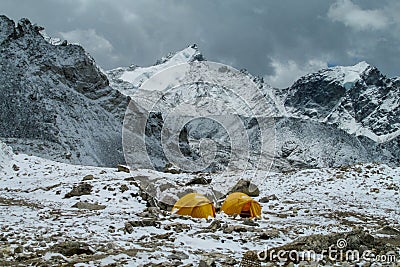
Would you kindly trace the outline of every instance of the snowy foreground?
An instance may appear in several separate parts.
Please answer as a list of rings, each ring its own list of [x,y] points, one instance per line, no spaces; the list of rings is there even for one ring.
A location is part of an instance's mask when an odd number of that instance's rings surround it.
[[[288,173],[269,173],[255,181],[260,190],[260,196],[255,199],[262,201],[263,219],[253,221],[227,217],[218,213],[216,220],[196,219],[181,217],[153,208],[146,208],[146,202],[141,197],[135,178],[139,176],[188,181],[197,176],[186,174],[167,174],[149,170],[136,170],[129,173],[119,172],[115,169],[69,165],[21,154],[16,155],[2,151],[0,163],[3,168],[0,172],[0,265],[21,266],[31,265],[50,266],[66,265],[71,266],[199,266],[200,260],[204,266],[239,266],[244,253],[249,250],[259,251],[287,244],[302,236],[346,232],[356,227],[367,230],[375,237],[385,237],[400,242],[400,235],[396,235],[396,228],[400,229],[400,168],[391,168],[384,165],[368,164],[332,169],[305,170]],[[91,185],[88,193],[75,197],[72,188],[83,183]],[[223,183],[213,180],[210,185],[223,191]],[[391,229],[394,236],[380,233],[384,227]]]

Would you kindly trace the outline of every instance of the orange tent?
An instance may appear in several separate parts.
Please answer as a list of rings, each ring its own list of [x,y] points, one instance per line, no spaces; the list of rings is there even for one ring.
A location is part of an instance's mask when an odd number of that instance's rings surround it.
[[[189,193],[177,201],[171,211],[181,215],[188,215],[195,218],[202,218],[215,217],[215,208],[213,203],[203,195],[196,193]]]
[[[225,214],[232,215],[236,215],[234,214],[240,215],[243,217],[248,217],[252,218],[256,217],[261,218],[261,206],[258,202],[247,195],[243,193],[239,192],[234,192],[228,196],[222,205],[221,209]]]

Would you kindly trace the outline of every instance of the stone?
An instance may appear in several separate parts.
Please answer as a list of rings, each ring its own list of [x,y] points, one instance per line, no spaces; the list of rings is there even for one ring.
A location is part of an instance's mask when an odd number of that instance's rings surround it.
[[[249,181],[249,180],[240,179],[235,186],[234,186],[229,190],[228,194],[235,192],[241,192],[253,197],[259,196],[260,192],[257,186]]]
[[[18,246],[14,248],[14,252],[15,254],[22,253],[23,253],[24,249],[21,245],[18,245]]]
[[[130,173],[130,168],[127,166],[119,164],[118,166],[117,164],[117,171],[119,172],[123,172]]]
[[[125,228],[124,229],[127,233],[131,234],[134,230],[132,225],[128,222],[126,223],[125,224]]]
[[[80,202],[78,202],[71,207],[80,209],[95,210],[101,210],[106,208],[106,206],[105,205],[101,205],[94,203]]]
[[[196,177],[194,178],[184,185],[186,185],[186,186],[198,184],[201,185],[206,185],[211,183],[212,179],[208,178],[207,180],[205,177]]]
[[[76,196],[86,195],[90,195],[92,190],[93,186],[87,183],[81,183],[80,185],[76,186],[74,186],[72,190],[64,196],[66,197],[64,198],[70,198]]]
[[[370,188],[370,192],[373,193],[379,193],[380,192],[379,188]]]
[[[247,228],[243,226],[238,225],[235,225],[231,226],[226,226],[228,227],[224,228],[223,233],[228,234],[232,233],[233,232],[247,232]]]
[[[88,175],[87,175],[83,177],[83,181],[93,180],[94,178],[94,176],[90,174]]]
[[[12,167],[14,171],[18,171],[21,169],[15,164],[14,163]]]
[[[87,244],[82,242],[72,241],[66,241],[59,244],[53,246],[50,250],[54,252],[59,253],[65,256],[81,255],[82,254],[91,255],[95,253],[95,251]]]
[[[387,225],[385,226],[378,231],[378,233],[383,234],[389,235],[393,235],[400,236],[400,230],[397,229],[389,226]]]
[[[214,259],[207,257],[203,257],[200,261],[198,267],[216,267],[216,264]]]
[[[129,190],[129,188],[126,184],[122,184],[119,189],[121,193],[125,193],[124,192]]]
[[[182,173],[182,170],[178,167],[176,166],[172,163],[167,163],[164,168],[163,171],[163,172],[168,173],[174,174],[178,174]]]
[[[240,266],[245,267],[260,267],[261,265],[261,263],[259,259],[258,255],[256,251],[247,251],[243,256],[241,261]]]
[[[244,219],[243,223],[244,225],[253,226],[257,226],[255,227],[261,226],[252,219],[246,218],[247,219]]]
[[[147,227],[151,226],[156,227],[160,227],[160,222],[159,222],[154,219],[142,219],[144,220],[130,221],[129,220],[129,224],[133,226],[131,227]]]
[[[259,236],[260,239],[268,240],[269,239],[278,238],[280,236],[280,232],[279,231],[274,229],[275,230],[264,230]]]
[[[215,220],[206,228],[213,231],[215,231],[221,228],[221,224],[220,220]]]
[[[259,202],[262,203],[268,203],[269,201],[278,200],[277,196],[274,193],[273,195],[265,196],[259,199]]]

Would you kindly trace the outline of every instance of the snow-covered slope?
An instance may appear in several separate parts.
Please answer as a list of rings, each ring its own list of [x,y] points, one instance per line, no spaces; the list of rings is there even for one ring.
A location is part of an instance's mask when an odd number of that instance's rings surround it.
[[[376,164],[357,165],[339,168],[328,168],[298,171],[289,173],[262,173],[253,181],[259,186],[260,196],[256,198],[262,204],[262,219],[250,221],[218,213],[215,220],[197,219],[177,216],[154,207],[147,207],[138,185],[145,177],[157,180],[163,179],[178,187],[181,193],[191,187],[182,185],[199,176],[191,174],[167,174],[149,170],[135,170],[130,173],[118,172],[114,169],[63,164],[28,155],[13,155],[9,165],[15,168],[0,169],[0,265],[9,266],[17,262],[21,265],[59,266],[64,264],[74,266],[168,266],[172,263],[176,266],[198,266],[201,260],[213,259],[217,266],[238,266],[244,253],[249,250],[259,251],[289,243],[299,237],[349,231],[353,228],[365,229],[379,239],[380,228],[391,226],[393,230],[399,227],[399,200],[400,169]],[[218,175],[207,175],[212,181],[210,185],[197,185],[197,192],[202,192],[202,187],[210,187],[223,192],[237,178],[233,172],[225,181]],[[82,188],[73,193],[73,188]]]
[[[26,19],[20,20],[16,26],[12,20],[4,16],[0,16],[0,134],[2,140],[13,147],[15,151],[20,151],[66,162],[93,165],[115,166],[115,164],[123,162],[121,139],[122,120],[127,104],[127,98],[117,91],[108,86],[108,79],[97,67],[93,59],[89,57],[82,47],[64,42],[55,45],[51,44],[40,33],[44,28],[32,24]]]

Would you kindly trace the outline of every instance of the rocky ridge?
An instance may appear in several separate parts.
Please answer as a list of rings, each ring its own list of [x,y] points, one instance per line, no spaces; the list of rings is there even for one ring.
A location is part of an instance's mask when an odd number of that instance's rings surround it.
[[[0,128],[1,138],[18,151],[39,155],[44,157],[77,164],[111,166],[124,161],[121,149],[121,124],[128,99],[116,90],[110,87],[107,78],[96,65],[93,59],[86,53],[82,47],[64,42],[57,45],[50,44],[40,33],[43,28],[33,24],[28,19],[22,19],[16,24],[5,16],[0,16],[0,122]]]

